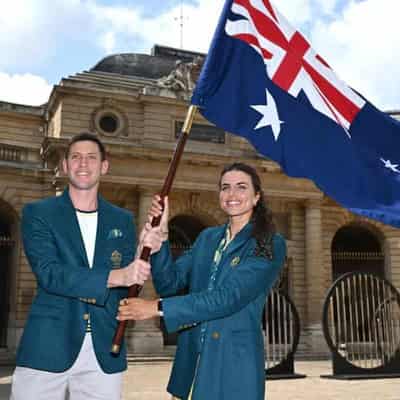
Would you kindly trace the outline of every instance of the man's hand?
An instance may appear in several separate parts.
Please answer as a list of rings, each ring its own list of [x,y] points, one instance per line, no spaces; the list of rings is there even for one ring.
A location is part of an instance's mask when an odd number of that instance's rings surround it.
[[[127,287],[131,286],[135,284],[143,285],[144,283],[150,276],[151,267],[149,263],[145,261],[140,259],[136,259],[130,264],[126,267],[119,269],[113,270],[110,272],[107,284],[107,287],[111,288],[114,287]]]
[[[146,300],[139,298],[128,298],[120,301],[120,305],[118,311],[117,319],[120,321],[129,320],[144,320],[152,318],[158,316],[158,308],[157,306],[158,300]]]

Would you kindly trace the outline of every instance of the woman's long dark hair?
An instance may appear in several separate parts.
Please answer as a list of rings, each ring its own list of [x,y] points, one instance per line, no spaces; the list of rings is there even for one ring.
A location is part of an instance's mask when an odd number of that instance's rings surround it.
[[[255,193],[259,195],[259,199],[253,210],[251,221],[253,224],[252,235],[256,240],[256,246],[255,253],[272,259],[272,238],[276,230],[272,216],[272,212],[268,207],[265,201],[265,197],[261,185],[261,181],[255,169],[249,165],[242,163],[233,163],[228,165],[222,170],[219,183],[221,184],[221,180],[225,173],[232,171],[240,171],[245,173],[250,176]]]

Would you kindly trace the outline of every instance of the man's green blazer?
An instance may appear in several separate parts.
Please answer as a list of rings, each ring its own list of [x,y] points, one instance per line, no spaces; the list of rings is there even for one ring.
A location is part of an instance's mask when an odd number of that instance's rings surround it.
[[[107,373],[119,372],[126,369],[126,350],[124,344],[118,357],[114,356],[110,353],[113,335],[117,324],[116,315],[119,302],[128,293],[125,288],[107,289],[108,275],[112,269],[126,266],[133,260],[136,240],[132,214],[98,197],[98,222],[93,266],[90,270],[75,210],[66,189],[61,196],[49,198],[28,204],[24,207],[22,217],[22,235],[26,255],[37,281],[37,293],[33,301],[17,354],[17,365],[52,372],[61,372],[70,368],[78,356],[86,331],[88,315],[90,318],[92,338],[97,359],[103,371]]]

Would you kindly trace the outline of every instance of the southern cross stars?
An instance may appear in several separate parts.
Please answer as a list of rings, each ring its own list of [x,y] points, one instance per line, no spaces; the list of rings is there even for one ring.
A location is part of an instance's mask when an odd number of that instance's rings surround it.
[[[281,130],[280,126],[283,122],[279,118],[277,107],[274,99],[266,88],[266,105],[251,105],[251,107],[262,115],[262,117],[257,124],[254,129],[256,130],[267,126],[271,126],[271,127],[275,141],[277,141],[279,137],[280,131]]]
[[[387,168],[394,172],[399,173],[400,173],[400,170],[398,168],[399,164],[392,164],[392,162],[388,159],[389,160],[385,160],[382,158],[379,159],[384,163],[385,168]]]

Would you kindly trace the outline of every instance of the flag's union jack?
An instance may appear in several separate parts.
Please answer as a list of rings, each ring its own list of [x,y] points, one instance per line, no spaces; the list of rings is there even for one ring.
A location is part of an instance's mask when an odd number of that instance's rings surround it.
[[[309,43],[300,32],[296,31],[278,11],[273,8],[269,0],[233,0],[231,9],[232,13],[241,18],[228,19],[225,26],[225,32],[230,36],[246,42],[260,54],[264,61],[269,78],[282,89],[296,98],[302,90],[314,108],[347,129],[366,102],[342,81],[336,75],[326,62],[311,47]]]

